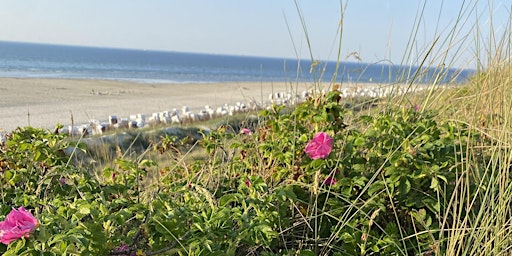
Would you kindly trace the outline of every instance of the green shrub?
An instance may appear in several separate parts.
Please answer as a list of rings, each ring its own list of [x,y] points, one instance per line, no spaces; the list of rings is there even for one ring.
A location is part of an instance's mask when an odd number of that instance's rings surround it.
[[[82,255],[159,254],[198,255],[331,255],[444,253],[443,232],[458,216],[447,215],[447,208],[466,157],[466,140],[475,138],[465,126],[452,122],[439,122],[432,111],[420,112],[413,108],[388,109],[373,116],[355,116],[342,106],[338,90],[310,99],[292,109],[275,106],[260,113],[260,124],[251,132],[238,133],[224,125],[204,135],[201,144],[207,153],[203,160],[186,164],[172,153],[178,142],[167,136],[151,149],[164,156],[166,151],[177,165],[171,168],[141,157],[137,160],[117,159],[115,167],[102,169],[101,176],[93,176],[91,171],[76,168],[64,151],[72,145],[64,136],[33,128],[20,129],[13,132],[2,149],[0,187],[2,194],[1,218],[13,207],[25,206],[41,223],[33,235],[0,247],[3,255]],[[333,139],[321,157],[313,157],[304,149],[319,132]]]

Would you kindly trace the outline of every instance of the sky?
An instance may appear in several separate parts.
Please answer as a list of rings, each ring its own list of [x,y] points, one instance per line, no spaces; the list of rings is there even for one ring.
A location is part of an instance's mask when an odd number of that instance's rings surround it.
[[[203,53],[286,58],[303,58],[319,60],[361,61],[369,63],[386,62],[401,64],[417,64],[425,59],[431,65],[443,64],[464,67],[473,65],[476,54],[482,54],[487,51],[485,44],[476,44],[476,38],[487,38],[491,29],[498,35],[509,28],[511,3],[507,0],[465,0],[428,1],[424,0],[295,0],[260,0],[256,1],[240,0],[80,0],[0,0],[0,40],[43,43]],[[339,54],[340,32],[342,36]],[[479,30],[475,29],[477,19]]]

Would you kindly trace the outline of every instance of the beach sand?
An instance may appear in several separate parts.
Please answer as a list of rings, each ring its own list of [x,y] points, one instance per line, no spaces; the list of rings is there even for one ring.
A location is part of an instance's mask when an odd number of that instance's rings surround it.
[[[150,117],[153,112],[159,112],[176,108],[180,110],[183,106],[187,106],[195,113],[208,104],[213,108],[238,102],[246,103],[252,100],[260,104],[269,104],[269,94],[275,92],[287,92],[300,93],[305,90],[311,89],[315,85],[308,83],[216,83],[194,84],[146,84],[117,81],[90,80],[11,78],[0,78],[0,130],[11,131],[18,127],[30,126],[48,129],[53,129],[57,123],[68,125],[72,124],[72,118],[75,125],[83,124],[93,119],[102,121],[106,121],[109,115],[115,115],[119,118],[137,114],[145,114]]]

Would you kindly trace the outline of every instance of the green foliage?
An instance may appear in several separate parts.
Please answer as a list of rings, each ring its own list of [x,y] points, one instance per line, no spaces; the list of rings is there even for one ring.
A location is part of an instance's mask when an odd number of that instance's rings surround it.
[[[437,250],[435,242],[439,236],[440,224],[445,216],[445,208],[454,190],[457,173],[460,173],[466,145],[460,138],[468,139],[469,133],[450,122],[439,124],[435,121],[435,114],[431,112],[418,112],[412,109],[398,109],[379,114],[377,117],[363,116],[361,125],[367,127],[362,131],[349,131],[345,138],[344,153],[338,166],[340,171],[339,180],[330,190],[340,193],[326,202],[333,216],[342,216],[336,221],[346,221],[348,230],[354,228],[365,237],[364,248],[361,248],[361,241],[352,235],[348,240],[342,236],[335,238],[341,241],[345,240],[345,246],[354,253],[361,253],[367,251],[393,253],[413,253]],[[340,228],[337,233],[348,235],[353,233]],[[347,205],[340,204],[340,199],[351,203]]]
[[[137,252],[149,255],[175,253],[182,255],[242,254],[252,248],[269,248],[278,235],[277,231],[280,224],[289,221],[281,219],[282,214],[287,211],[291,202],[287,197],[294,195],[286,186],[276,187],[271,191],[261,177],[244,175],[224,185],[238,184],[236,189],[228,188],[218,197],[208,188],[199,183],[172,181],[161,176],[157,179],[165,182],[152,182],[155,176],[169,174],[160,172],[156,163],[148,160],[136,162],[118,158],[116,169],[109,168],[103,169],[103,177],[92,177],[87,170],[80,170],[69,164],[69,157],[62,153],[69,145],[63,136],[32,128],[25,128],[12,132],[7,143],[2,149],[2,173],[1,180],[2,202],[0,217],[5,217],[12,207],[22,205],[34,213],[40,224],[36,232],[27,239],[20,239],[6,246],[0,245],[0,251],[5,255],[37,255],[43,252],[47,255],[106,255],[123,245],[128,245],[126,254]],[[155,147],[157,151],[166,151],[165,147]]]
[[[184,142],[168,136],[149,148],[179,164],[175,167],[160,167],[160,163],[139,157],[136,161],[119,158],[114,168],[106,167],[97,175],[74,166],[65,152],[74,146],[64,136],[33,128],[20,129],[13,132],[1,150],[0,181],[1,197],[0,220],[14,207],[25,206],[41,222],[35,233],[28,237],[0,247],[3,255],[131,255],[338,255],[443,253],[445,249],[440,241],[445,223],[455,223],[458,217],[445,214],[465,157],[467,140],[474,138],[465,126],[452,122],[437,122],[435,112],[399,108],[387,110],[374,116],[355,116],[348,125],[347,118],[351,113],[341,105],[338,90],[308,100],[291,110],[276,106],[260,113],[261,123],[252,134],[237,134],[226,125],[203,135],[201,142],[206,154],[205,159],[192,163],[182,163],[177,153]],[[312,160],[305,151],[306,145],[316,132],[325,132],[335,140],[328,158]]]

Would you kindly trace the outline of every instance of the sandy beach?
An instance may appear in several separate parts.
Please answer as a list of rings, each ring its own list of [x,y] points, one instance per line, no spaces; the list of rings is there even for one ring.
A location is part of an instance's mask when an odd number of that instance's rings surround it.
[[[18,127],[29,126],[51,129],[58,123],[69,126],[72,122],[76,125],[85,123],[92,119],[106,121],[109,115],[115,115],[119,117],[126,117],[137,114],[145,114],[150,116],[152,112],[159,112],[175,108],[180,109],[184,106],[188,106],[191,111],[197,111],[207,105],[215,107],[242,102],[254,101],[258,103],[269,104],[269,94],[275,92],[300,92],[310,89],[314,85],[303,83],[298,84],[272,83],[221,83],[185,84],[146,84],[117,81],[93,80],[0,78],[0,130],[10,131]]]

